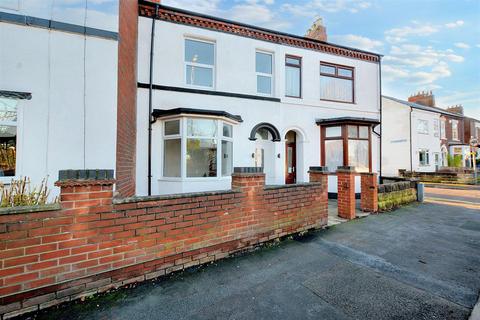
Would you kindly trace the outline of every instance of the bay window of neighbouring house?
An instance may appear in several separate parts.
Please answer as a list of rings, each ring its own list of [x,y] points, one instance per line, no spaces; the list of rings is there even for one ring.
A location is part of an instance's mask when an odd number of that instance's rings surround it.
[[[285,76],[286,80],[285,87],[285,94],[287,97],[300,98],[301,96],[301,69],[302,59],[299,57],[291,56],[287,55],[285,61]]]
[[[12,177],[16,175],[17,147],[17,107],[18,99],[0,98],[0,177]]]
[[[336,171],[339,166],[353,166],[359,172],[371,172],[371,128],[368,126],[350,124],[352,125],[340,125],[336,126],[322,127],[322,165],[327,166],[330,172]]]
[[[320,96],[321,100],[350,103],[354,103],[354,68],[350,67],[331,64],[322,62],[320,66]]]
[[[233,126],[221,120],[208,118],[185,117],[177,119],[169,120],[164,120],[163,177],[170,178],[212,178],[224,176],[230,176],[233,170]]]
[[[273,56],[271,53],[256,51],[256,70],[257,92],[258,94],[271,96],[273,93]]]
[[[185,39],[185,70],[186,84],[191,86],[206,87],[213,88],[215,80],[215,45],[214,43],[201,40]]]
[[[429,159],[429,150],[425,149],[421,149],[418,151],[419,159],[419,165],[422,166],[427,166],[430,164]]]
[[[458,127],[458,120],[451,120],[452,130],[452,140],[456,140],[457,141],[459,140]]]

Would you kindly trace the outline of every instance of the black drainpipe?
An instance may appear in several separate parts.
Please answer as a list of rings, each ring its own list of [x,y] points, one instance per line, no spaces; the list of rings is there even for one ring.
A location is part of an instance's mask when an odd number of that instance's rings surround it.
[[[381,61],[381,57],[379,57],[379,75],[380,95],[380,143],[380,167],[379,171],[380,183],[382,183],[382,148],[383,124],[382,111],[383,107],[382,100],[382,80]]]
[[[149,102],[148,125],[148,195],[150,196],[152,192],[151,188],[152,180],[152,126],[153,122],[152,115],[153,110],[152,105],[153,80],[153,67],[154,47],[155,25],[158,15],[159,4],[156,4],[155,9],[155,15],[152,20],[151,41],[150,59],[149,82]]]

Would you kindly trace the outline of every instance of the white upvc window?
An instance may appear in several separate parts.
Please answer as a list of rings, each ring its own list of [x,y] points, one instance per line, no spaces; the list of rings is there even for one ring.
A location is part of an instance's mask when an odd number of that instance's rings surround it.
[[[440,136],[439,119],[434,119],[433,123],[434,129],[433,127],[434,131],[434,137],[438,137]]]
[[[417,122],[417,133],[423,134],[427,134],[429,133],[428,122],[427,120],[418,119]]]
[[[440,121],[441,127],[441,139],[446,139],[446,121],[445,119],[441,119],[441,123]]]
[[[18,99],[0,98],[0,177],[13,177],[16,175],[17,167],[17,109]]]
[[[185,81],[188,86],[207,88],[214,88],[215,84],[215,42],[188,38],[185,41]]]
[[[203,179],[223,177],[227,177],[231,175],[233,171],[233,125],[225,121],[219,119],[196,117],[183,117],[164,121],[163,178],[199,179]]]
[[[459,140],[458,127],[458,120],[451,120],[452,128],[452,140],[456,140],[457,141]]]
[[[419,165],[422,166],[428,166],[430,163],[429,154],[429,150],[427,149],[419,149],[419,153],[418,151],[419,157]]]
[[[260,51],[256,50],[256,75],[257,89],[257,93],[262,95],[271,96],[273,95],[273,54],[268,52]]]

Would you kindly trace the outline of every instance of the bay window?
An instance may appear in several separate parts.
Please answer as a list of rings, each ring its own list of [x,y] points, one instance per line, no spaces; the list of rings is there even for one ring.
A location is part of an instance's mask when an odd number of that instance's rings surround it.
[[[233,170],[233,126],[230,124],[218,119],[190,117],[183,117],[172,120],[165,120],[163,126],[164,130],[163,167],[163,177],[170,178],[211,178],[223,176],[230,176]]]
[[[256,54],[256,69],[257,89],[257,93],[264,95],[272,95],[273,89],[273,54],[269,53],[257,51]]]
[[[18,101],[16,99],[0,98],[0,176],[13,177],[16,173],[16,167],[17,135],[17,105]]]
[[[354,103],[354,68],[352,67],[343,66],[322,62],[320,66],[320,96],[321,100],[333,101],[338,102]]]
[[[322,155],[322,165],[327,167],[330,172],[336,171],[339,166],[354,166],[358,172],[371,172],[371,130],[369,126],[352,124],[341,124],[343,125],[326,126],[322,126],[322,137],[321,141]]]
[[[185,39],[185,61],[186,83],[187,85],[214,88],[215,59],[215,45],[214,43],[201,40]]]

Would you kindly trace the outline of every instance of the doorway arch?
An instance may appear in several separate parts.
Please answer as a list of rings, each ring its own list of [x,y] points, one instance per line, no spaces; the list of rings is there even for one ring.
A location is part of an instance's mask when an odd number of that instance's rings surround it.
[[[304,149],[305,135],[301,129],[294,127],[286,129],[283,136],[285,143],[285,155],[284,168],[285,184],[290,184],[308,181],[308,178],[306,181],[304,170]]]
[[[249,140],[255,141],[255,151],[252,156],[255,167],[262,167],[265,175],[266,184],[276,184],[276,146],[275,142],[281,141],[281,137],[280,133],[276,127],[269,123],[263,122],[254,126],[250,134]]]

